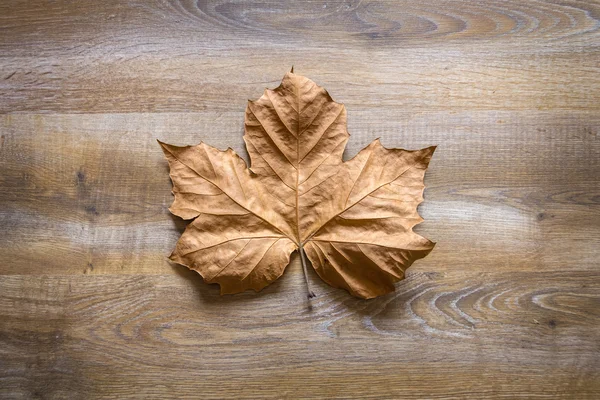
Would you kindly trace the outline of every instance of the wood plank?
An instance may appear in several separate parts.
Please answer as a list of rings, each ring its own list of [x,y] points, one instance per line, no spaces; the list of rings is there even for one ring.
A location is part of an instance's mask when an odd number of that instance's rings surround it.
[[[231,147],[245,156],[239,125],[242,111],[237,113],[69,115],[6,115],[1,126],[4,139],[0,160],[2,171],[0,201],[3,234],[0,238],[0,271],[5,274],[68,274],[175,273],[165,260],[185,225],[184,221],[169,215],[167,208],[172,200],[167,164],[154,138],[181,144],[193,144],[202,140],[222,148]],[[486,112],[462,114],[434,113],[410,117],[402,115],[392,122],[387,113],[371,114],[357,110],[349,129],[360,134],[350,140],[349,157],[379,135],[386,146],[416,148],[439,144],[427,179],[426,201],[419,207],[426,221],[418,230],[440,244],[431,255],[417,264],[428,270],[452,270],[464,267],[465,256],[469,257],[472,270],[488,270],[490,265],[507,270],[585,270],[597,268],[597,249],[600,242],[600,144],[597,139],[598,117],[581,114]],[[547,142],[554,143],[552,148],[542,147]]]
[[[4,58],[0,75],[5,77],[0,86],[0,94],[4,97],[0,112],[93,113],[136,112],[236,111],[245,106],[247,98],[254,98],[267,87],[277,87],[282,76],[294,65],[297,72],[310,77],[333,93],[338,93],[336,99],[348,105],[369,104],[371,108],[389,107],[395,109],[427,111],[444,110],[462,111],[471,109],[494,110],[531,110],[567,109],[597,111],[600,88],[600,53],[588,51],[574,53],[528,54],[512,53],[504,57],[495,54],[492,46],[476,58],[465,58],[454,50],[443,49],[398,51],[394,58],[388,52],[381,54],[365,54],[363,50],[348,50],[337,60],[332,60],[331,49],[302,49],[311,55],[306,61],[299,50],[265,48],[263,54],[255,49],[224,50],[220,53],[205,52],[197,55],[163,53],[163,49],[152,50],[160,53],[161,57],[107,55],[102,58],[77,56],[61,58],[25,57]],[[223,58],[223,64],[206,64],[213,57]],[[250,59],[257,65],[248,67],[239,61]],[[381,64],[382,68],[372,69],[372,63]],[[341,74],[339,64],[346,64]]]
[[[1,350],[5,372],[1,393],[15,393],[29,398],[42,391],[46,397],[170,397],[175,389],[178,398],[198,395],[196,383],[203,381],[202,398],[279,398],[296,393],[317,397],[419,398],[426,392],[430,398],[461,397],[466,394],[482,398],[506,395],[515,398],[534,395],[544,398],[593,398],[600,395],[599,331],[600,281],[596,273],[471,273],[459,272],[415,274],[403,282],[397,293],[366,302],[333,289],[326,289],[308,312],[299,270],[293,279],[283,279],[259,294],[220,297],[216,287],[201,284],[187,276],[86,276],[4,277],[0,278]]]
[[[317,45],[342,50],[349,46],[362,49],[366,46],[385,49],[395,46],[410,47],[460,47],[466,44],[486,46],[495,41],[501,52],[535,48],[539,51],[573,50],[570,46],[595,47],[598,31],[599,2],[594,0],[584,2],[573,0],[523,3],[516,0],[507,0],[500,5],[492,1],[470,2],[451,0],[436,1],[425,0],[417,4],[407,1],[380,0],[374,1],[308,1],[302,4],[273,1],[232,3],[222,0],[198,3],[175,0],[170,2],[129,0],[109,0],[102,2],[83,0],[75,4],[62,0],[51,3],[14,0],[2,4],[2,26],[8,33],[0,43],[14,55],[76,54],[91,45],[100,50],[107,48],[116,49],[128,44],[127,52],[143,50],[136,46],[139,42],[166,50],[197,49],[217,49],[230,46],[232,42],[242,42],[247,47],[275,47],[280,44],[303,46]],[[35,54],[36,49],[46,53]]]

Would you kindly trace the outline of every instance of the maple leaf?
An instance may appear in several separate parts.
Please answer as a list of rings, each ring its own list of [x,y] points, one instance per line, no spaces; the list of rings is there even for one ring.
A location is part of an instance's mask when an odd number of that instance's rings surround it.
[[[174,197],[170,212],[184,219],[193,219],[177,243],[170,259],[200,273],[206,282],[220,284],[222,294],[238,293],[248,289],[260,290],[281,276],[289,262],[291,253],[299,249],[306,278],[305,253],[318,275],[331,286],[342,288],[361,298],[370,298],[394,291],[394,283],[404,278],[405,270],[416,260],[425,256],[432,250],[434,243],[414,233],[412,228],[423,220],[416,211],[423,198],[423,177],[435,147],[414,151],[384,148],[377,139],[348,161],[341,160],[349,136],[346,126],[346,110],[344,105],[334,102],[327,91],[307,78],[290,72],[275,90],[267,89],[258,101],[249,101],[246,109],[244,138],[251,162],[251,168],[231,149],[221,151],[204,143],[194,146],[179,147],[159,142],[169,163]]]

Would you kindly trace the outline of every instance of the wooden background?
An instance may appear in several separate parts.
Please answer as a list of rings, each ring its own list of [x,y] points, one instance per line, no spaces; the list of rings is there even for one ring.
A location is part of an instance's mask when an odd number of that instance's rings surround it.
[[[259,1],[126,0],[9,0],[0,2],[0,397],[12,399],[176,398],[374,398],[555,398],[598,399],[600,390],[600,1],[581,0]],[[425,201],[419,208],[425,220],[416,231],[438,243],[429,257],[416,263],[394,294],[366,302],[323,284],[312,270],[309,277],[319,297],[308,306],[298,254],[281,279],[262,292],[220,297],[217,287],[204,284],[196,274],[165,259],[186,225],[166,210],[172,200],[168,166],[155,139],[182,145],[202,140],[223,149],[230,146],[245,157],[242,136],[246,99],[259,97],[265,87],[274,88],[293,64],[296,72],[312,78],[348,107],[350,137],[348,157],[379,136],[386,147],[420,148],[439,144],[426,177]]]

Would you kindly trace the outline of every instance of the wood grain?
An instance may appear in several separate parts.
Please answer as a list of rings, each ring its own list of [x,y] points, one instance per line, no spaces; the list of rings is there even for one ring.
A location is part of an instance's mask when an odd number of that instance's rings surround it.
[[[303,1],[52,1],[11,0],[0,3],[0,398],[440,398],[600,398],[600,1]],[[431,255],[412,266],[394,294],[364,302],[326,285],[312,271],[309,277],[319,297],[311,304],[306,302],[301,269],[296,254],[283,277],[262,292],[220,297],[215,286],[204,284],[197,275],[166,260],[185,224],[166,210],[172,200],[168,169],[155,138],[181,145],[205,141],[222,149],[230,147],[246,158],[242,135],[245,100],[259,97],[265,87],[274,87],[293,64],[296,71],[316,81],[347,107],[351,137],[346,154],[349,158],[378,136],[386,147],[420,148],[439,145],[426,176],[425,202],[418,209],[425,220],[416,231],[438,243]]]

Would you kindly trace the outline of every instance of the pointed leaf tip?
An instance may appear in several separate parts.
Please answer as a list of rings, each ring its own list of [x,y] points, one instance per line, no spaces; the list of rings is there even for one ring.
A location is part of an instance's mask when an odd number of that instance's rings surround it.
[[[437,145],[433,145],[435,146],[430,146],[426,148],[429,158],[431,158],[436,150],[437,149]]]
[[[168,145],[167,143],[160,141],[162,140],[156,139],[162,150],[165,151],[167,149]]]

